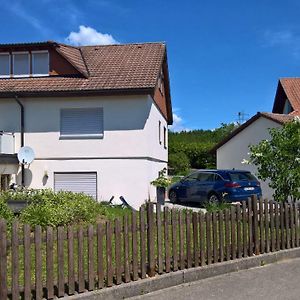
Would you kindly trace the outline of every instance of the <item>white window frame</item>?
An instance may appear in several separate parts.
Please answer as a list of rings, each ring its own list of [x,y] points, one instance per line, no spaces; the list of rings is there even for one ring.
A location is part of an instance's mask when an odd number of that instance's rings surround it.
[[[9,52],[2,52],[1,51],[0,56],[3,55],[8,55],[9,59],[9,66],[8,64],[9,71],[8,69],[9,73],[8,75],[1,75],[0,73],[0,78],[10,78],[11,74],[11,56]]]
[[[31,73],[30,75],[30,52],[28,51],[24,51],[20,52],[12,52],[13,60],[13,64],[12,68],[13,68],[12,72],[12,76],[15,77],[30,77]],[[28,56],[28,74],[15,74],[15,56],[20,54],[27,54]]]
[[[33,74],[30,74],[34,77],[49,76],[50,67],[49,56],[49,51],[45,50],[40,50],[38,51],[31,51],[31,69],[32,69],[31,73]],[[34,54],[38,54],[40,53],[47,53],[48,59],[48,65],[47,63],[48,69],[48,73],[46,74],[38,74],[34,73]]]
[[[165,125],[163,128],[163,133],[164,145],[164,149],[167,149],[167,129]]]
[[[59,139],[61,140],[72,139],[103,139],[104,135],[104,111],[103,107],[85,107],[83,108],[61,108],[60,111],[60,135]],[[102,122],[103,120],[102,126],[103,128],[102,133],[96,134],[61,134],[62,128],[61,129],[62,123],[62,112],[65,110],[75,110],[77,109],[101,109],[102,111],[102,117],[103,115]]]

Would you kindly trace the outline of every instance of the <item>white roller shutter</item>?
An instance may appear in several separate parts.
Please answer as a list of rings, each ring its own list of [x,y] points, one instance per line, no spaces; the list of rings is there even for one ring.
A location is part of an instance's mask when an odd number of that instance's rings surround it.
[[[77,193],[83,192],[84,193],[91,196],[96,199],[97,197],[97,173],[95,172],[83,172],[81,173],[55,173],[54,176],[54,189],[56,192],[61,190],[74,192]]]

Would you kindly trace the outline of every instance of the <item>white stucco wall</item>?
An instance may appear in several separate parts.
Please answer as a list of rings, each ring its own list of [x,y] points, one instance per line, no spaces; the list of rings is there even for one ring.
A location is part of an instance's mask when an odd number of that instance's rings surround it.
[[[249,158],[249,145],[253,145],[257,144],[262,140],[266,139],[270,139],[270,137],[268,129],[281,127],[281,125],[263,117],[261,117],[243,130],[222,146],[217,150],[217,169],[231,169],[233,168],[251,171],[255,176],[257,173],[257,168],[253,165],[242,164],[241,161]],[[262,192],[264,197],[271,199],[273,194],[273,190],[269,188],[268,183],[266,182],[261,182]]]
[[[113,196],[118,197],[122,195],[136,208],[147,199],[154,199],[155,191],[149,182],[157,177],[159,171],[167,166],[167,151],[159,141],[158,123],[161,122],[162,128],[161,136],[163,137],[163,126],[167,127],[167,123],[150,96],[124,96],[120,97],[106,96],[108,97],[62,98],[20,99],[25,107],[25,145],[33,148],[36,155],[35,160],[26,172],[26,185],[33,188],[53,188],[53,172],[72,172],[97,171],[97,180],[98,200],[108,200]],[[60,139],[60,109],[65,108],[83,108],[102,107],[104,114],[104,139],[82,139],[64,140]],[[0,130],[15,133],[16,151],[20,149],[20,110],[14,99],[0,99]],[[45,182],[44,174],[46,170],[49,176]]]

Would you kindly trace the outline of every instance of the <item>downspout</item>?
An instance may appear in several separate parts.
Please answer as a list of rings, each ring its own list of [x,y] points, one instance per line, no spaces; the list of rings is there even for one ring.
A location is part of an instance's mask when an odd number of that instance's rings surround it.
[[[19,104],[20,108],[20,126],[21,124],[20,133],[20,143],[22,148],[24,145],[24,106],[19,100],[17,95],[15,95],[15,99],[18,104]],[[21,164],[21,186],[24,187],[25,185],[25,179],[24,164]]]

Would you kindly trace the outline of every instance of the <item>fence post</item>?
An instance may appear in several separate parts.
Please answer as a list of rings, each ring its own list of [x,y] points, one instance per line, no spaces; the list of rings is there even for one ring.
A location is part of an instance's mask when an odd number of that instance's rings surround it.
[[[152,277],[155,275],[155,260],[154,253],[155,255],[154,235],[154,222],[153,209],[153,205],[152,203],[148,203],[147,208],[147,220],[148,228],[147,232],[148,252],[148,264],[149,262],[148,270],[148,274],[151,278]]]
[[[6,227],[6,223],[4,219],[1,219],[0,222],[0,299],[7,299],[7,244]]]
[[[255,195],[251,196],[253,213],[253,223],[252,221],[253,229],[253,235],[254,251],[255,255],[258,255],[260,253],[259,248],[258,228],[258,218],[257,203],[258,205],[257,197],[258,196]],[[261,218],[261,213],[260,216]],[[262,221],[261,219],[260,221]]]

